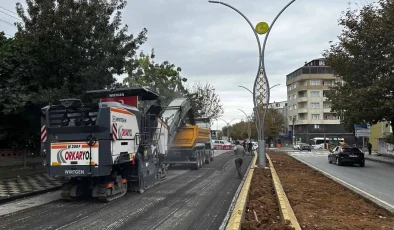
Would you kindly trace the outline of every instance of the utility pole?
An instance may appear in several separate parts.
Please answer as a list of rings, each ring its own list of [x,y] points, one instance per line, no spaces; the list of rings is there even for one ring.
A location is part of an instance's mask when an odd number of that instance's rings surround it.
[[[251,131],[250,122],[251,124],[251,119],[249,119],[249,117],[242,109],[238,109],[243,113],[244,113],[245,117],[246,116],[248,124],[247,133],[248,131],[248,139],[250,142]]]
[[[292,117],[293,132],[293,146],[294,146],[296,142],[295,129],[295,116]]]
[[[221,118],[217,118],[220,119],[226,123],[227,127],[227,137],[229,142],[230,140],[230,136],[228,135],[230,135],[229,131],[230,127],[230,123],[235,120],[237,119],[233,119],[229,122],[228,122],[225,120]]]

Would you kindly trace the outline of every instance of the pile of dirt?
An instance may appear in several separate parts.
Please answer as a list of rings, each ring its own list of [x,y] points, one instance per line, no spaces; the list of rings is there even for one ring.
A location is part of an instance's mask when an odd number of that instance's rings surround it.
[[[281,222],[279,210],[279,205],[275,193],[272,180],[271,173],[269,169],[260,168],[256,168],[254,172],[249,193],[249,200],[246,208],[245,215],[245,220],[242,225],[242,229],[247,230],[255,230],[259,229],[272,230],[289,230],[294,229]]]
[[[351,229],[394,229],[394,217],[387,211],[379,207],[343,186],[325,176],[319,172],[298,161],[284,153],[269,153],[288,198],[302,229],[336,229],[340,230]]]

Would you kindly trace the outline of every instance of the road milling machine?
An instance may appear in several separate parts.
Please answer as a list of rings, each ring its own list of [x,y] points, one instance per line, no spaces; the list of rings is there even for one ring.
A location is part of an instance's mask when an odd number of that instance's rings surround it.
[[[194,119],[190,101],[185,98],[178,98],[174,100],[166,107],[161,107],[158,99],[158,95],[145,88],[122,88],[118,89],[88,91],[86,95],[97,103],[84,103],[79,99],[64,99],[55,104],[42,108],[41,145],[42,151],[47,155],[46,159],[49,175],[65,181],[61,189],[62,198],[70,200],[83,196],[91,196],[106,202],[116,199],[124,195],[128,191],[142,192],[165,178],[169,164],[175,164],[186,163],[197,169],[212,159],[210,148],[210,136],[209,121],[205,119]],[[149,109],[143,108],[139,110],[139,104],[153,100],[157,101]]]

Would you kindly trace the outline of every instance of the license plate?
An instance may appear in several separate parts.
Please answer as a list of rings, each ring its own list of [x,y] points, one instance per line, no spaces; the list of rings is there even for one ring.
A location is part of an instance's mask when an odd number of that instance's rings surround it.
[[[352,158],[357,157],[358,157],[358,155],[350,155],[350,157],[354,157]]]

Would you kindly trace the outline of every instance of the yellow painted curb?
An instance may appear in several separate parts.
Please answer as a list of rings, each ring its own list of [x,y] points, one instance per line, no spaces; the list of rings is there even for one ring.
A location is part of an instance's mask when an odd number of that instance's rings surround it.
[[[241,225],[243,221],[247,202],[248,195],[252,177],[253,175],[254,169],[257,159],[257,154],[255,153],[251,166],[249,170],[246,178],[243,185],[238,197],[236,203],[232,212],[230,218],[226,227],[227,230],[237,230],[241,229]]]
[[[285,193],[282,185],[274,167],[270,158],[267,153],[266,155],[269,162],[271,172],[274,185],[278,200],[280,208],[281,217],[283,221],[288,221],[295,230],[301,230],[301,228],[295,215],[292,209],[288,199]]]

